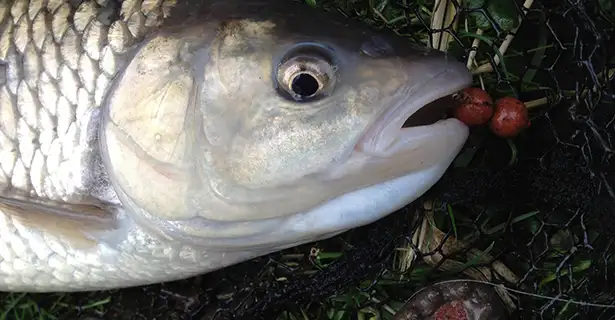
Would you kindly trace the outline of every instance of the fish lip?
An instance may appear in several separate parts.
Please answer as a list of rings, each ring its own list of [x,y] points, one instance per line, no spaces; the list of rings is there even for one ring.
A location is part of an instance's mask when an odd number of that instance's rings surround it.
[[[441,71],[425,81],[421,84],[410,89],[410,93],[393,106],[388,108],[368,126],[355,146],[354,150],[362,153],[376,155],[380,154],[390,146],[394,141],[403,128],[404,123],[420,110],[429,106],[433,102],[440,99],[451,96],[472,84],[472,76],[466,66],[456,62],[447,62],[448,66]],[[447,85],[441,86],[437,83],[442,80],[446,81]],[[434,123],[426,124],[420,126],[429,126],[444,120],[439,120]],[[429,86],[436,88],[431,90],[423,90]],[[402,88],[398,90],[403,90],[407,88]],[[397,96],[396,92],[393,96]]]

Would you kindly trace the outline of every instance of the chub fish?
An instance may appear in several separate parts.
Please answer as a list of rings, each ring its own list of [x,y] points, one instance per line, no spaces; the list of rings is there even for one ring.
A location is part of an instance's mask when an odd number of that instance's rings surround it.
[[[471,76],[465,66],[445,54],[369,28],[350,19],[289,0],[77,0],[0,0],[0,291],[77,291],[127,287],[187,278],[296,245],[330,237],[355,227],[371,223],[417,199],[438,181],[466,141],[469,129],[457,119],[439,119],[404,127],[406,120],[435,101],[471,84]]]

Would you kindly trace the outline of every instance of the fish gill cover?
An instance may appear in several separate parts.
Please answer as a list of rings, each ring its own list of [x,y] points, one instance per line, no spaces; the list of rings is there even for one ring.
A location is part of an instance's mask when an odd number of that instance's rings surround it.
[[[289,249],[195,278],[165,284],[102,292],[70,294],[6,294],[2,296],[2,319],[260,319],[392,319],[397,311],[399,319],[415,319],[402,313],[411,308],[403,303],[426,286],[453,279],[470,279],[490,283],[509,319],[611,319],[615,314],[615,289],[613,283],[615,219],[615,109],[613,98],[615,4],[608,0],[545,0],[541,1],[487,0],[310,0],[306,3],[350,16],[378,28],[390,28],[405,37],[452,52],[473,70],[476,87],[482,87],[495,99],[506,96],[518,97],[529,109],[532,125],[513,139],[495,137],[486,126],[473,127],[466,146],[442,180],[419,201],[374,224],[353,230],[332,239]]]

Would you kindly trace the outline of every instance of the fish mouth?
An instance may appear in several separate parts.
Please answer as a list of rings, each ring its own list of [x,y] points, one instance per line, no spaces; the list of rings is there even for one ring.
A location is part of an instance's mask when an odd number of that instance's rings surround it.
[[[356,151],[373,155],[387,156],[396,152],[393,147],[404,135],[408,135],[413,128],[438,125],[447,122],[458,122],[456,126],[465,125],[458,120],[450,117],[451,111],[455,104],[453,96],[461,90],[470,86],[472,82],[472,77],[465,66],[454,63],[449,63],[449,67],[419,85],[406,90],[405,98],[399,99],[400,93],[394,96],[401,101],[384,111],[367,129],[355,147]],[[442,126],[442,130],[447,130],[451,126]]]
[[[427,104],[408,117],[401,128],[406,128],[422,126],[431,125],[441,120],[447,119],[451,117],[451,112],[455,104],[454,93],[439,98]]]

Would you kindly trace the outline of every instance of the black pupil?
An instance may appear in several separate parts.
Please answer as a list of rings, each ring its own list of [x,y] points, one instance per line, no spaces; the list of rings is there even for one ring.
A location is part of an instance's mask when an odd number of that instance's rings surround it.
[[[294,93],[302,97],[308,97],[314,95],[318,90],[319,85],[317,80],[311,75],[307,73],[302,73],[293,78],[291,87]]]

